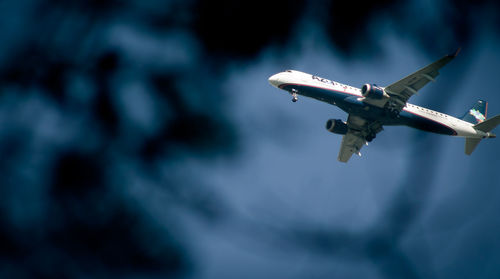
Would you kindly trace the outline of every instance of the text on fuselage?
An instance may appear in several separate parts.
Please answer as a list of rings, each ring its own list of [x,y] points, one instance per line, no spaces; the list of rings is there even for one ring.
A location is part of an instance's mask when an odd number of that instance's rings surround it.
[[[312,78],[313,80],[317,80],[319,81],[327,84],[336,85],[336,82],[323,78],[313,75],[312,74]]]

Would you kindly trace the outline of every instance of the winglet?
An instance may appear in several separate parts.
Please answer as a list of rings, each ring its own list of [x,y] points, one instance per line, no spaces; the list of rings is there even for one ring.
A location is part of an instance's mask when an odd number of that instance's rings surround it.
[[[459,47],[454,53],[447,55],[451,57],[456,57],[459,53],[461,51],[461,47]]]

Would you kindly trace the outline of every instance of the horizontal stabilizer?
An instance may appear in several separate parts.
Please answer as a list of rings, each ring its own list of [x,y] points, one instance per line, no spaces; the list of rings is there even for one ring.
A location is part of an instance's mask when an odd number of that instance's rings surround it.
[[[465,152],[467,155],[471,155],[471,154],[475,149],[480,142],[482,140],[479,138],[466,138],[465,148]]]
[[[475,129],[487,133],[487,137],[491,138],[495,137],[495,135],[489,132],[495,128],[500,124],[500,115],[496,115],[498,116],[493,117],[473,126]],[[469,155],[473,152],[481,140],[480,138],[466,138],[465,148],[465,152],[468,156]]]
[[[489,132],[499,125],[500,123],[500,115],[498,115],[496,116],[491,118],[484,121],[480,123],[475,125],[474,128],[481,131],[485,132]]]

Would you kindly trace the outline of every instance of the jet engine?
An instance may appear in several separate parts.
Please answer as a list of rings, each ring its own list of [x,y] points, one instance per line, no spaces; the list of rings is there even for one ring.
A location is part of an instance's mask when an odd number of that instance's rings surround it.
[[[362,96],[367,98],[376,99],[381,99],[384,97],[388,97],[388,96],[384,91],[383,89],[379,87],[374,84],[364,84],[361,90]]]
[[[337,134],[345,135],[347,132],[348,131],[348,127],[346,123],[339,119],[329,119],[326,123],[326,129],[331,132]]]

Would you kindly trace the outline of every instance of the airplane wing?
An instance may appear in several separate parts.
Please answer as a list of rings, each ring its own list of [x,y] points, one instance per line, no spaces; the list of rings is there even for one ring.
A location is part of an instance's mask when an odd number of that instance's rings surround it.
[[[338,160],[342,162],[347,162],[351,157],[354,154],[361,156],[360,151],[363,146],[367,143],[367,139],[371,139],[375,137],[376,133],[377,133],[383,130],[381,123],[376,121],[370,121],[358,116],[349,115],[347,122],[348,128],[347,133],[343,136],[340,151],[338,155]]]
[[[359,155],[362,147],[366,142],[366,140],[351,130],[350,130],[343,136],[342,140],[341,147],[338,157],[338,160],[342,162],[348,162],[348,161],[354,153],[358,154]]]
[[[430,81],[435,81],[435,79],[439,74],[438,70],[444,66],[452,60],[458,55],[460,48],[455,51],[455,53],[447,55],[440,59],[396,82],[384,88],[386,92],[390,97],[393,102],[396,109],[401,110],[406,104],[406,103],[411,96],[415,94]]]

